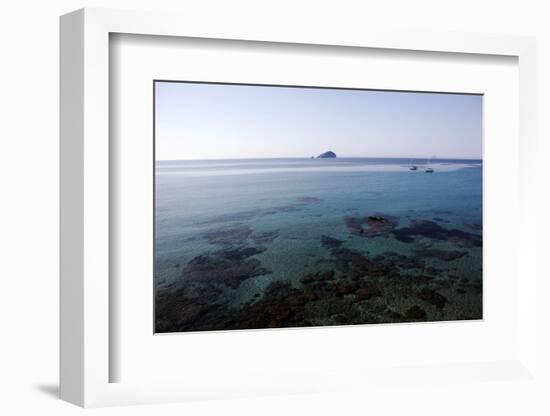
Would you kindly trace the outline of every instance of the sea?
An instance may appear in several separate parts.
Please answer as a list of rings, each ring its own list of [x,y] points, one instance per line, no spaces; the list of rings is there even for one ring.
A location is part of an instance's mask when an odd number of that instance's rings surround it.
[[[163,315],[158,332],[257,327],[263,323],[243,324],[243,318],[215,325],[216,314],[208,318],[212,305],[243,317],[243,308],[267,308],[260,302],[276,281],[284,285],[288,293],[296,293],[306,287],[304,276],[315,276],[324,271],[335,273],[334,279],[345,279],[355,271],[362,288],[375,285],[385,309],[378,312],[370,306],[357,318],[312,312],[312,306],[304,306],[299,319],[292,307],[290,317],[273,321],[275,326],[325,325],[344,323],[390,322],[414,319],[425,320],[448,320],[481,318],[481,308],[483,164],[481,160],[441,159],[427,161],[404,158],[343,158],[321,159],[282,158],[173,161],[157,161],[155,168],[155,218],[154,243],[156,307]],[[391,291],[394,283],[385,286],[383,272],[376,274],[371,283],[364,282],[370,272],[364,262],[394,265],[385,269],[394,277],[417,276],[410,292],[399,282],[399,300]],[[425,286],[445,299],[443,307],[427,295],[418,295],[415,290],[423,290]],[[179,296],[183,306],[165,310],[167,295]],[[396,259],[413,259],[423,265],[408,269]],[[200,304],[199,312],[184,309],[188,299]],[[433,273],[431,282],[419,281],[419,276],[429,275],[427,268]],[[356,299],[352,291],[343,295],[345,299]],[[310,302],[319,302],[319,291]],[[357,256],[363,256],[362,263],[356,261]],[[427,167],[433,168],[433,173],[426,172]],[[207,297],[200,289],[209,290]]]

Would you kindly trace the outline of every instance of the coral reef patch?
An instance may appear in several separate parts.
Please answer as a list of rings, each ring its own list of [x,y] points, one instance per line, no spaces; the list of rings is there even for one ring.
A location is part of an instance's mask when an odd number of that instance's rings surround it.
[[[206,283],[220,283],[235,288],[239,286],[242,281],[257,276],[270,273],[270,271],[261,266],[260,261],[251,257],[257,254],[264,252],[265,248],[255,247],[241,247],[224,249],[195,257],[183,268],[181,276],[184,281],[192,281]]]
[[[255,231],[251,226],[237,223],[204,233],[203,238],[216,249],[205,252],[175,266],[181,273],[177,284],[163,281],[157,288],[155,311],[156,332],[172,332],[317,326],[476,319],[482,318],[482,291],[481,268],[465,268],[457,267],[465,260],[467,265],[472,251],[479,254],[482,247],[481,235],[453,228],[446,228],[440,225],[443,221],[408,219],[406,226],[398,227],[403,219],[384,214],[363,216],[345,216],[344,221],[345,229],[356,245],[351,249],[347,238],[336,232],[332,235],[322,234],[318,236],[318,248],[324,253],[322,257],[312,259],[311,269],[297,275],[282,277],[263,264],[273,241],[284,238],[294,241],[279,230]],[[380,237],[397,247],[395,251],[374,250],[373,255],[356,242],[368,242],[365,247],[373,248],[376,241],[364,238]],[[317,199],[305,197],[282,209],[294,209],[304,204],[319,203]]]
[[[238,225],[233,227],[225,228],[213,231],[207,232],[204,236],[210,244],[227,245],[243,244],[252,234],[253,232],[251,228],[247,226],[242,225]]]
[[[344,220],[349,231],[354,234],[358,234],[367,237],[373,237],[386,235],[393,231],[398,224],[398,220],[394,217],[387,215],[383,216],[379,215],[369,215],[371,216],[357,217],[346,217]]]
[[[425,220],[413,220],[409,226],[392,230],[394,237],[399,241],[407,243],[412,243],[417,238],[425,237],[430,239],[437,240],[453,241],[464,247],[482,247],[482,239],[480,235],[470,233],[457,229],[449,229],[445,228],[433,221]]]
[[[323,247],[331,249],[334,248],[340,247],[343,243],[343,241],[338,239],[334,238],[324,235],[322,235],[321,238],[321,243]]]

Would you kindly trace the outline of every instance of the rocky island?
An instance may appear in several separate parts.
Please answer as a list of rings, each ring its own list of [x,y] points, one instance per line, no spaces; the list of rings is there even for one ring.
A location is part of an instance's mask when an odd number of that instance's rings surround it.
[[[337,157],[335,153],[331,151],[327,151],[317,156],[317,158],[335,158]]]

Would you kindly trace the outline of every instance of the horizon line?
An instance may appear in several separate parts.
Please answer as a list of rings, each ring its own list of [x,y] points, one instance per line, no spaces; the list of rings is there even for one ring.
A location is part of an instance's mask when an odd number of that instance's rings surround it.
[[[178,161],[199,161],[232,160],[251,160],[290,159],[304,159],[308,160],[317,159],[393,159],[428,160],[434,161],[441,160],[462,160],[483,161],[482,157],[477,158],[473,157],[421,157],[399,156],[338,156],[334,158],[320,158],[316,156],[309,157],[299,156],[274,156],[272,157],[238,157],[216,158],[205,158],[183,159],[155,159],[155,162]]]

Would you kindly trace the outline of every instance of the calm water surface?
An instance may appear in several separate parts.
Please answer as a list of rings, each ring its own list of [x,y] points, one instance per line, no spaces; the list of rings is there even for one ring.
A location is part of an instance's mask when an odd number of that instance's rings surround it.
[[[411,161],[419,167],[417,171],[409,171],[410,159],[339,158],[335,159],[267,159],[188,161],[161,161],[156,163],[155,216],[155,281],[158,290],[176,290],[190,284],[186,279],[186,265],[198,257],[229,248],[262,247],[252,258],[257,260],[262,272],[244,280],[224,293],[223,303],[233,308],[254,301],[270,283],[279,279],[299,288],[304,274],[317,272],[334,257],[333,247],[322,242],[327,237],[340,241],[337,246],[370,256],[391,252],[406,256],[417,253],[423,238],[416,239],[414,244],[393,238],[392,234],[367,238],[351,231],[345,220],[350,217],[381,216],[395,219],[397,228],[406,228],[416,221],[430,221],[446,229],[481,235],[482,215],[482,162],[469,160],[439,160],[430,164],[435,170],[433,174],[425,173],[424,161]],[[481,247],[462,247],[468,254],[451,262],[443,262],[433,259],[433,265],[445,270],[444,277],[452,273],[463,278],[481,278]],[[429,240],[430,248],[441,250],[457,249],[455,238]]]

